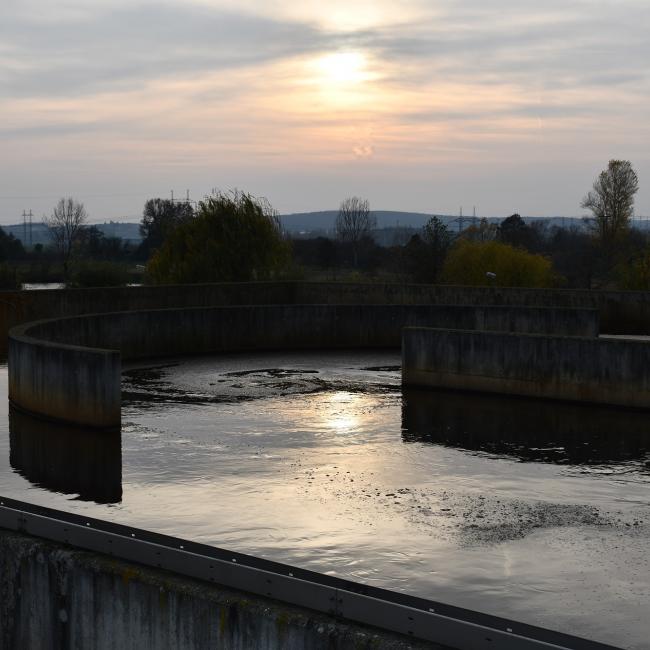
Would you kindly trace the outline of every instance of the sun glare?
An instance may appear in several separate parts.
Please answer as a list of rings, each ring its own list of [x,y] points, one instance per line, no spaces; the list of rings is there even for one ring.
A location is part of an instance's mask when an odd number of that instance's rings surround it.
[[[369,76],[367,68],[367,61],[365,56],[359,52],[338,52],[323,56],[317,62],[317,68],[323,81],[332,85],[340,85],[355,84],[367,80]]]

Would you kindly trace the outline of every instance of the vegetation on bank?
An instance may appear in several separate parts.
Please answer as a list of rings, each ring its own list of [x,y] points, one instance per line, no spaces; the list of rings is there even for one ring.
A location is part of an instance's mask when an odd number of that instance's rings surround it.
[[[632,228],[634,197],[638,189],[638,179],[629,161],[611,160],[580,204],[593,213],[585,228],[565,228],[539,223],[528,223],[515,213],[496,224],[483,219],[460,232],[453,232],[438,218],[433,216],[419,233],[388,246],[379,246],[373,239],[374,218],[367,200],[353,196],[341,202],[334,238],[290,239],[281,229],[276,212],[267,201],[242,192],[215,193],[194,206],[191,202],[156,198],[146,201],[140,226],[142,242],[137,246],[106,235],[86,222],[85,207],[71,198],[59,200],[49,221],[53,237],[51,246],[37,245],[27,251],[18,239],[0,230],[0,288],[16,288],[23,282],[64,282],[70,286],[114,286],[145,281],[157,284],[256,280],[268,279],[409,282],[509,286],[599,288],[650,290],[650,233]]]

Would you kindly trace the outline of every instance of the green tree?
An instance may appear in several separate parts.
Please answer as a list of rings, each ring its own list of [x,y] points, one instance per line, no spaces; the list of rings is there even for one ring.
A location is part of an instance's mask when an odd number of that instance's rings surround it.
[[[434,216],[424,226],[422,237],[424,257],[422,261],[424,266],[422,275],[426,277],[426,282],[438,282],[444,263],[453,240],[453,238],[447,227],[438,217]]]
[[[489,222],[487,218],[484,217],[479,220],[478,226],[473,224],[464,230],[458,236],[471,241],[487,242],[496,239],[498,232],[498,227],[494,224]]]
[[[0,226],[0,261],[21,259],[25,257],[25,251],[22,242],[12,234],[7,234]]]
[[[618,241],[628,230],[634,207],[634,196],[638,190],[638,178],[630,162],[622,160],[610,160],[607,169],[603,170],[594,183],[592,189],[585,197],[581,203],[581,207],[588,209],[593,213],[592,227],[602,243],[610,246]]]
[[[191,219],[193,215],[193,207],[187,202],[176,202],[168,199],[154,198],[146,201],[143,211],[143,215],[140,225],[140,233],[143,239],[138,251],[138,259],[148,259],[155,249],[159,248],[170,233],[179,225]]]
[[[180,224],[168,235],[160,248],[154,253],[147,266],[147,278],[155,284],[263,280],[271,278],[287,267],[289,260],[289,244],[283,239],[277,214],[266,200],[256,198],[247,193],[233,192],[229,193],[217,193],[200,202],[194,217]]]
[[[638,233],[635,233],[635,239],[640,239],[638,248],[629,259],[622,261],[615,267],[614,273],[618,289],[631,290],[646,291],[650,290],[650,244],[647,238],[641,238]]]
[[[555,286],[559,279],[548,259],[541,255],[532,254],[522,249],[496,241],[477,242],[460,239],[454,245],[447,258],[443,271],[443,281],[452,284],[479,286],[490,284],[514,287],[548,287]],[[493,274],[493,278],[488,277],[488,273]]]

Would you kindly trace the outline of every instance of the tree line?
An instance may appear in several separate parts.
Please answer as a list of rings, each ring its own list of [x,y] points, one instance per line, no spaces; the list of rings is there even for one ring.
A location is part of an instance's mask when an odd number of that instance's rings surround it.
[[[59,260],[64,281],[69,284],[122,284],[129,280],[128,266],[144,269],[144,281],[158,284],[276,279],[362,279],[479,285],[650,289],[650,235],[631,227],[638,178],[629,161],[611,160],[580,204],[591,212],[586,228],[552,226],[542,222],[528,223],[516,212],[496,224],[483,220],[455,234],[436,216],[404,244],[379,247],[371,236],[376,223],[367,200],[353,195],[340,202],[334,238],[291,239],[282,230],[278,215],[269,202],[244,192],[215,192],[196,204],[153,197],[145,202],[140,228],[142,240],[138,246],[126,245],[118,238],[106,237],[96,228],[88,225],[84,205],[71,198],[59,200],[46,222],[52,235],[52,246],[25,252],[20,241],[0,230],[0,261],[29,259],[33,262]]]

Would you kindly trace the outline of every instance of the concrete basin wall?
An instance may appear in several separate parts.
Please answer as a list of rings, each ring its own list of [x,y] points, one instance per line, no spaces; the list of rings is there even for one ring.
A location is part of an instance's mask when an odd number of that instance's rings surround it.
[[[402,362],[402,378],[404,386],[414,386],[468,390],[607,404],[627,407],[650,408],[650,345],[642,341],[614,339],[597,339],[529,334],[465,331],[427,328],[406,328],[403,333]]]
[[[2,597],[0,601],[0,650],[30,649],[51,650],[115,650],[204,650],[210,648],[229,650],[344,650],[349,648],[387,650],[438,648],[442,646],[339,620],[334,617],[200,581],[16,533],[0,530],[0,574],[2,578]]]
[[[296,303],[336,303],[431,304],[490,305],[567,308],[594,308],[600,312],[601,332],[612,334],[631,334],[650,335],[650,291],[610,291],[571,289],[549,289],[444,285],[365,283],[332,283],[300,282],[294,286],[294,298]]]
[[[75,345],[64,345],[28,335],[29,326],[18,326],[10,338],[8,371],[9,379],[9,397],[19,408],[55,421],[70,422],[83,425],[92,422],[96,428],[117,428],[120,423],[121,397],[121,360],[118,350],[93,349]]]
[[[513,331],[580,334],[594,337],[598,331],[598,313],[592,310],[443,305],[268,305],[119,312],[54,319],[19,326],[11,330],[9,352],[9,398],[14,405],[32,414],[94,427],[118,428],[120,424],[120,356],[126,359],[267,349],[400,347],[402,326],[411,325]]]
[[[597,308],[601,317],[601,331],[610,334],[650,334],[650,292],[599,291],[404,284],[313,282],[252,282],[248,283],[231,283],[23,291],[0,291],[0,353],[7,350],[7,335],[12,326],[37,320],[112,311],[127,311],[236,305],[289,304],[432,304],[526,306],[530,307]]]

